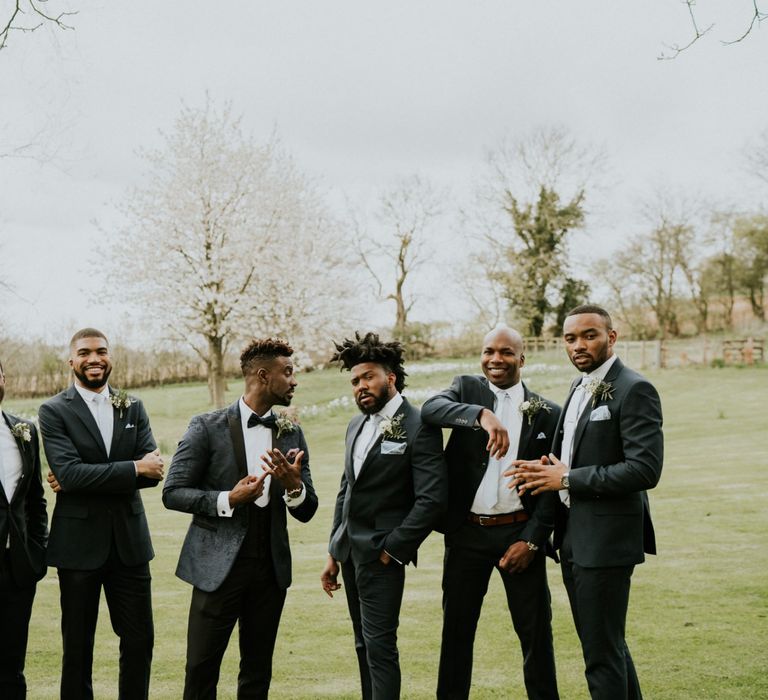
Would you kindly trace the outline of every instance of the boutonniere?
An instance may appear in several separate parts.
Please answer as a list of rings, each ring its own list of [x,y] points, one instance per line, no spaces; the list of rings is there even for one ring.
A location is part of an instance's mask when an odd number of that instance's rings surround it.
[[[11,432],[14,437],[22,441],[22,443],[28,443],[32,441],[32,436],[30,426],[26,423],[22,422],[18,422],[11,428]]]
[[[614,388],[610,382],[606,382],[595,378],[586,384],[585,388],[588,393],[592,395],[592,404],[593,408],[597,405],[598,401],[605,401],[613,398],[613,392]]]
[[[130,398],[125,390],[119,390],[117,393],[109,395],[109,400],[113,407],[119,410],[119,417],[122,418],[124,410],[134,403],[134,399]]]
[[[286,411],[275,412],[275,413],[276,418],[275,423],[277,430],[277,439],[279,439],[283,434],[293,432],[298,424],[298,422],[294,415]]]
[[[405,439],[406,435],[406,431],[402,426],[402,421],[405,414],[401,414],[392,418],[386,418],[380,423],[381,430],[381,434],[384,439],[389,439],[396,440]]]
[[[529,400],[523,401],[520,405],[519,409],[522,414],[527,417],[528,425],[531,425],[534,417],[539,411],[543,410],[549,414],[551,411],[551,406],[544,400],[538,397],[531,397]]]

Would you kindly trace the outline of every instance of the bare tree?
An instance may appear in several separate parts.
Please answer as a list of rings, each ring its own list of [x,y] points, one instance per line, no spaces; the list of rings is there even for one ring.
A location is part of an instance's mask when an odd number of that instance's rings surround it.
[[[68,24],[70,18],[78,13],[75,11],[66,11],[62,10],[48,11],[49,0],[11,0],[9,9],[4,10],[6,19],[0,19],[0,51],[6,47],[11,32],[31,33],[45,25],[51,25],[63,30],[71,30],[75,28]]]
[[[383,193],[380,198],[375,218],[384,231],[382,236],[374,236],[358,220],[354,223],[357,252],[360,260],[374,282],[377,296],[381,299],[395,302],[395,313],[394,336],[404,340],[408,334],[409,314],[417,298],[410,283],[413,276],[426,259],[426,244],[431,225],[440,214],[445,195],[435,190],[429,181],[417,175],[412,175],[401,180],[394,188]]]
[[[224,405],[226,353],[233,341],[256,334],[290,330],[286,320],[302,315],[309,288],[333,306],[334,293],[325,283],[332,271],[318,274],[318,266],[329,257],[312,259],[320,246],[328,245],[329,227],[321,199],[274,138],[260,145],[242,133],[241,120],[226,106],[219,110],[208,99],[203,109],[183,108],[171,132],[164,135],[163,148],[143,154],[150,170],[146,185],[134,190],[122,207],[128,223],[109,255],[115,262],[109,279],[117,294],[126,294],[169,331],[170,336],[186,341],[207,365],[212,402],[218,406]],[[297,245],[308,240],[316,241],[309,249]]]
[[[765,128],[752,142],[745,150],[745,156],[748,172],[768,185],[768,128]]]

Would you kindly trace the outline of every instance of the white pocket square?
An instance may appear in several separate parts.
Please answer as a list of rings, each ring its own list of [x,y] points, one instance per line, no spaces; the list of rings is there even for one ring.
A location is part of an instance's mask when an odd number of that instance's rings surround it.
[[[601,405],[591,412],[589,421],[603,421],[611,419],[611,414],[609,409],[606,405]]]
[[[546,439],[546,436],[544,432],[540,432],[537,436],[536,439]]]
[[[126,423],[125,429],[128,429],[135,428],[135,424],[128,423],[127,425]]]
[[[407,444],[404,442],[382,441],[381,446],[381,454],[394,455],[400,455],[405,453]]]

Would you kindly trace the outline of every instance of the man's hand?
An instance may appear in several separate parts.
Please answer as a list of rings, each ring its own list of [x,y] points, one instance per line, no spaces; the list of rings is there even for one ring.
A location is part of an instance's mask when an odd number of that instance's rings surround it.
[[[261,457],[263,463],[262,468],[265,472],[273,475],[280,483],[286,492],[302,487],[301,472],[301,462],[304,455],[304,451],[293,450],[288,453],[288,457],[293,457],[294,461],[291,463],[287,456],[283,455],[279,449],[274,448],[267,451],[267,453]]]
[[[379,556],[379,561],[385,565],[389,565],[392,560],[391,556],[384,550],[382,550]]]
[[[529,566],[535,555],[535,551],[530,550],[526,542],[522,541],[517,541],[510,545],[503,556],[500,560],[498,566],[503,570],[509,573],[521,573]]]
[[[52,471],[49,471],[47,475],[47,481],[51,488],[55,493],[59,493],[62,489],[62,488],[54,475]]]
[[[240,480],[229,493],[229,502],[230,508],[234,508],[239,505],[253,502],[263,494],[263,484],[266,477],[266,472],[258,477],[249,475]]]
[[[514,478],[509,483],[509,489],[517,488],[520,495],[528,491],[534,496],[545,491],[558,491],[562,489],[561,477],[569,471],[569,467],[554,456],[551,452],[548,458],[543,456],[539,461],[516,460],[512,462],[512,468],[503,474]]]
[[[160,480],[164,477],[164,463],[160,455],[159,448],[147,454],[140,460],[136,461],[136,465],[137,475],[145,476],[151,479]]]
[[[321,584],[323,589],[329,597],[333,598],[333,591],[339,590],[342,586],[337,580],[339,572],[339,567],[338,563],[333,557],[329,555],[327,562],[321,574]]]
[[[480,426],[489,434],[489,439],[486,448],[492,458],[500,459],[506,455],[510,444],[508,432],[495,414],[486,407],[481,413],[479,418]]]

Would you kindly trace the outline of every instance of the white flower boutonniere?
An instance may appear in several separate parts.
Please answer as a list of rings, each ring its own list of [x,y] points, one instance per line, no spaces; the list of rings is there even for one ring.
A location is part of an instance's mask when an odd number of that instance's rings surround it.
[[[295,416],[287,411],[276,412],[275,411],[276,418],[275,425],[277,429],[277,433],[276,437],[279,439],[283,434],[293,432],[298,424],[298,421]]]
[[[551,406],[544,400],[538,397],[531,397],[530,399],[522,402],[519,407],[520,411],[527,419],[529,425],[531,425],[534,417],[539,411],[543,410],[549,414],[551,411]]]
[[[402,426],[402,422],[404,415],[402,414],[392,418],[386,418],[380,423],[382,437],[385,439],[389,439],[396,440],[405,439],[406,435],[406,431]]]
[[[109,401],[115,408],[119,410],[119,416],[122,418],[124,410],[131,406],[135,401],[131,398],[130,398],[125,390],[119,390],[117,393],[109,395]]]
[[[30,426],[26,423],[22,422],[18,422],[11,428],[11,432],[14,437],[22,441],[22,443],[28,443],[32,441],[32,436]]]
[[[606,382],[595,378],[586,384],[585,388],[588,393],[592,395],[592,405],[593,409],[597,405],[598,401],[605,401],[613,398],[613,392],[614,388],[610,382]]]

